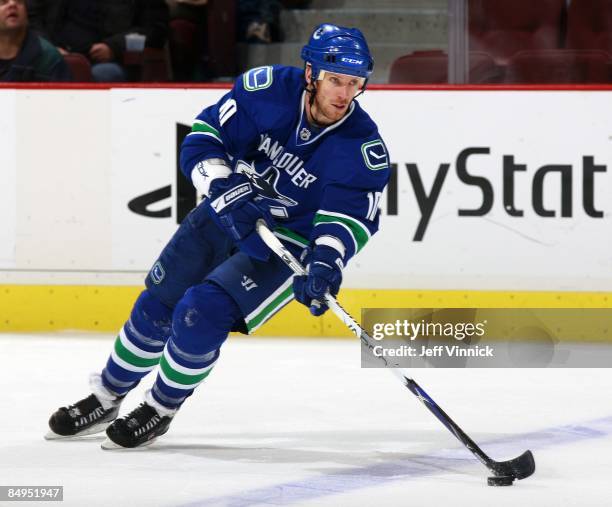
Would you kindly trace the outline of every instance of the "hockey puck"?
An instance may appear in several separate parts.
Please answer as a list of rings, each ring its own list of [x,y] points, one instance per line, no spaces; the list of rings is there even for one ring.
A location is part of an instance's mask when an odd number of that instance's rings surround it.
[[[513,485],[514,480],[514,476],[491,476],[493,477],[488,477],[487,482],[488,486],[509,486]]]

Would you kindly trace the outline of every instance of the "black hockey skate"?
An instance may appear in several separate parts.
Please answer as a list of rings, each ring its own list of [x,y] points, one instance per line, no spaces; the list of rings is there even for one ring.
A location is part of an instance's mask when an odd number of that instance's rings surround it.
[[[128,414],[114,421],[106,430],[107,439],[101,444],[102,448],[107,450],[121,448],[133,448],[140,447],[152,444],[156,438],[166,433],[172,420],[172,415],[162,415],[152,406],[146,402],[142,402],[138,407]]]
[[[110,401],[105,404],[110,408],[103,407],[101,403],[94,393],[68,407],[62,407],[52,414],[49,420],[50,431],[45,435],[45,439],[51,440],[95,434],[103,431],[111,422],[117,418],[119,407],[123,398],[117,398],[116,401]]]

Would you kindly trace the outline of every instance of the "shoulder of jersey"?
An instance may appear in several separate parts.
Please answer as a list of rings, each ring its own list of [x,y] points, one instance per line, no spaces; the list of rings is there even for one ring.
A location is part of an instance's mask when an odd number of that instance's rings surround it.
[[[276,65],[253,68],[238,77],[234,86],[234,93],[240,107],[246,109],[251,115],[261,119],[265,118],[266,123],[271,122],[271,127],[276,122],[288,116],[293,117],[296,113],[303,90],[303,71],[295,67]]]
[[[355,100],[355,109],[347,120],[344,129],[341,129],[341,136],[348,139],[352,138],[361,139],[365,137],[370,137],[377,134],[378,127],[366,111],[362,108],[357,100]]]
[[[249,70],[239,76],[235,83],[235,93],[241,98],[243,97],[248,100],[276,100],[281,101],[294,97],[301,96],[303,88],[303,71],[295,67],[291,67],[278,65],[258,67]]]

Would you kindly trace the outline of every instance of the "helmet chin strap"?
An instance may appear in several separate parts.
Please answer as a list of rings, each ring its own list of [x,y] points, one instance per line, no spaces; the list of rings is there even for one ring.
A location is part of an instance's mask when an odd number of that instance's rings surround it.
[[[311,69],[311,78],[309,82],[304,87],[304,89],[309,96],[308,99],[308,106],[311,118],[315,125],[319,127],[325,127],[325,125],[319,122],[316,118],[313,112],[313,106],[317,90],[316,84],[316,80],[312,78],[312,66]],[[306,69],[310,65],[306,63],[304,66],[304,72]]]
[[[313,105],[315,100],[317,89],[316,85],[316,81],[311,79],[310,84],[312,88],[305,87],[306,92],[309,94],[308,101],[308,105],[311,118],[315,124],[315,126],[319,126],[322,127],[326,125],[317,120],[314,114],[313,109]]]
[[[362,86],[361,91],[360,91],[354,96],[352,100],[354,100],[365,92],[368,79],[365,79]]]

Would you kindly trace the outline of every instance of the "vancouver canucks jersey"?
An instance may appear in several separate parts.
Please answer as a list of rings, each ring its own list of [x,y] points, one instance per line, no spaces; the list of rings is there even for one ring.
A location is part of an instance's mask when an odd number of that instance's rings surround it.
[[[304,245],[304,239],[311,241],[323,236],[331,236],[340,240],[345,248],[345,262],[362,249],[378,228],[380,199],[389,177],[389,155],[375,124],[356,100],[352,102],[346,115],[340,121],[320,130],[308,123],[304,107],[309,95],[304,91],[304,72],[296,67],[269,66],[252,69],[238,78],[232,90],[198,116],[183,144],[181,152],[181,168],[188,178],[198,161],[213,158],[224,158],[232,168],[245,173],[268,205],[277,224],[276,233],[285,240]]]

